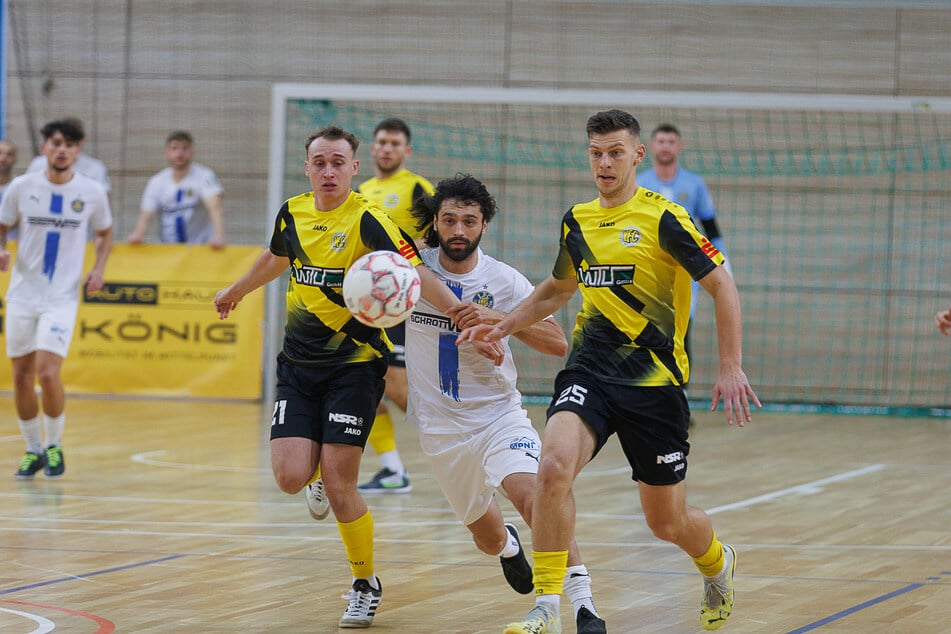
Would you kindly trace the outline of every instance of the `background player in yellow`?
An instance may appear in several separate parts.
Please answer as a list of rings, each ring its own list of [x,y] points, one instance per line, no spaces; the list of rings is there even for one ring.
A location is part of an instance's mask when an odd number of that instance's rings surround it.
[[[561,631],[559,609],[570,539],[574,536],[575,510],[572,488],[576,476],[616,433],[636,480],[646,522],[656,537],[677,545],[690,556],[702,575],[704,591],[700,604],[700,623],[705,630],[719,629],[731,613],[734,601],[735,551],[718,540],[707,513],[686,503],[685,478],[687,469],[689,410],[683,387],[690,375],[683,339],[689,317],[692,278],[714,298],[721,369],[711,395],[714,409],[722,396],[729,424],[750,422],[750,401],[760,405],[741,367],[742,333],[739,296],[720,252],[698,230],[683,207],[637,185],[634,173],[646,154],[637,120],[627,112],[614,110],[594,114],[587,123],[589,165],[599,196],[591,202],[574,205],[563,217],[559,252],[551,274],[516,309],[493,326],[481,325],[465,329],[457,341],[498,341],[557,311],[580,287],[583,301],[572,336],[572,349],[565,367],[556,377],[543,440],[532,526],[536,603],[525,620],[508,625],[505,634],[541,634]]]
[[[416,220],[410,211],[414,201],[425,195],[431,195],[435,189],[429,181],[405,168],[404,161],[412,155],[410,127],[401,119],[390,118],[380,122],[375,128],[371,152],[375,166],[375,176],[360,185],[357,190],[385,210],[403,231],[418,242],[423,233],[415,227]],[[385,401],[381,401],[369,440],[381,463],[381,468],[372,479],[358,487],[362,492],[402,493],[411,491],[411,483],[398,451],[392,420]],[[408,388],[405,355],[405,322],[385,330],[394,347],[388,358],[385,398],[405,413]]]
[[[283,492],[296,493],[311,481],[322,464],[327,496],[332,507],[354,579],[345,596],[349,605],[338,623],[341,628],[370,627],[382,594],[382,585],[374,570],[374,519],[357,489],[360,463],[374,412],[382,395],[388,343],[383,331],[361,324],[347,311],[341,295],[344,274],[361,255],[383,249],[400,252],[418,268],[424,297],[443,311],[460,300],[422,264],[412,244],[385,213],[349,187],[360,163],[354,157],[359,143],[354,135],[333,125],[318,131],[307,139],[305,171],[313,190],[286,200],[277,214],[270,243],[247,272],[215,297],[215,308],[223,320],[236,308],[244,296],[290,270],[286,299],[287,324],[277,369],[277,387],[270,433],[271,464],[275,480]],[[503,356],[501,344],[493,349],[500,364]]]

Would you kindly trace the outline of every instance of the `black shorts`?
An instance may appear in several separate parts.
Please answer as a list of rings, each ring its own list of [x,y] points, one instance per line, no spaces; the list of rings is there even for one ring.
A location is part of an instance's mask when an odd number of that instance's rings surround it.
[[[640,387],[606,383],[583,371],[566,369],[558,373],[555,382],[555,392],[547,412],[549,418],[557,411],[568,410],[577,414],[595,431],[597,442],[594,454],[598,453],[613,433],[617,433],[620,444],[632,468],[632,479],[651,485],[670,485],[684,480],[687,468],[689,408],[683,388],[678,386]]]
[[[318,368],[293,364],[281,353],[277,361],[277,382],[276,397],[272,417],[270,438],[303,437],[319,443],[333,443],[365,447],[376,413],[376,408],[384,393],[386,364],[381,358],[370,362]]]
[[[386,355],[388,366],[406,368],[405,343],[406,338],[405,321],[393,326],[385,329],[387,337],[393,345],[393,350]]]

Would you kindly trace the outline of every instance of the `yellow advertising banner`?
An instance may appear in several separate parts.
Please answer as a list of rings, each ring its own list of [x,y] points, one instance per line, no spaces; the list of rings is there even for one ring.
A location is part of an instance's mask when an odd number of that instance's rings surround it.
[[[229,246],[218,252],[204,245],[143,245],[115,244],[107,263],[104,289],[90,295],[83,290],[70,349],[62,371],[67,393],[178,397],[260,399],[261,391],[264,300],[263,288],[250,293],[225,320],[219,320],[213,302],[216,293],[243,274],[262,251],[257,247]],[[0,390],[13,390],[10,362],[0,364]],[[91,242],[87,247],[84,271],[89,271],[95,256]],[[5,294],[9,284],[9,272],[0,272],[0,286]],[[5,332],[0,332],[0,345],[5,353]],[[9,246],[15,255],[15,242]]]

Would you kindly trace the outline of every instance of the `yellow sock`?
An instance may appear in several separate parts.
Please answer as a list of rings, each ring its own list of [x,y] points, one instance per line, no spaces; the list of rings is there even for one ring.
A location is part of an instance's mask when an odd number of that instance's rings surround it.
[[[376,415],[368,440],[378,456],[397,448],[393,423],[390,415],[387,411]]]
[[[314,474],[307,484],[311,484],[321,477],[321,469],[319,463],[318,466]]]
[[[536,595],[557,594],[562,594],[567,567],[568,550],[544,552],[533,551],[534,566],[533,571],[533,577]]]
[[[714,532],[711,544],[705,553],[699,557],[693,558],[695,564],[702,574],[706,576],[714,576],[722,570],[724,563],[724,553],[722,545]]]
[[[337,522],[338,529],[345,547],[352,573],[355,578],[371,579],[374,573],[373,548],[373,538],[374,524],[369,509],[365,514],[353,522],[345,523]]]

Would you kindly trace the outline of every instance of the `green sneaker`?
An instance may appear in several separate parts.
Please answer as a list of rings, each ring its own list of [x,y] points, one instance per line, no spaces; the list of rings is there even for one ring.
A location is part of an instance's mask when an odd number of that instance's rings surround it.
[[[45,471],[46,478],[58,478],[63,475],[65,468],[64,458],[62,448],[56,444],[47,448],[44,454],[46,466]]]
[[[15,474],[15,478],[28,479],[33,478],[34,474],[45,466],[44,456],[29,451],[24,454],[18,470]]]

